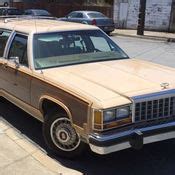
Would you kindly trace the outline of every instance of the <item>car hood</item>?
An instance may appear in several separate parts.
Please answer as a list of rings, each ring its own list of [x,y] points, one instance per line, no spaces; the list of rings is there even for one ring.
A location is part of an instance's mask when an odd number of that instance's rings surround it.
[[[102,62],[82,64],[57,68],[47,69],[43,71],[44,78],[61,87],[68,90],[75,95],[78,95],[93,102],[103,108],[113,107],[113,106],[125,104],[131,102],[132,97],[145,94],[161,91],[163,91],[161,84],[164,83],[169,83],[169,89],[174,88],[175,84],[175,71],[171,68],[166,67],[149,62],[143,61],[136,59],[127,59],[123,60],[109,61]]]

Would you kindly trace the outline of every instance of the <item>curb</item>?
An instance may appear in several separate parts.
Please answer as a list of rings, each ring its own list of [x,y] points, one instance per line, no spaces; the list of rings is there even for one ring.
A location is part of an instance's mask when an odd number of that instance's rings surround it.
[[[134,35],[123,34],[115,33],[111,33],[111,36],[116,36],[129,37],[134,38],[147,39],[160,41],[169,42],[175,42],[175,38],[160,37],[155,36],[151,36],[143,35],[144,36]]]

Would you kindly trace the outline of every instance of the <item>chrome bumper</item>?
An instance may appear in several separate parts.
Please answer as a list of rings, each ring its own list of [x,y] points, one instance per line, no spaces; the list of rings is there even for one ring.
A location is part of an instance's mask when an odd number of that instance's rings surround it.
[[[99,154],[107,154],[118,151],[133,147],[137,149],[141,148],[144,144],[146,144],[170,139],[175,138],[175,122],[169,122],[171,123],[162,124],[154,126],[146,127],[144,128],[134,129],[118,133],[112,134],[93,134],[89,135],[89,144],[92,151]]]

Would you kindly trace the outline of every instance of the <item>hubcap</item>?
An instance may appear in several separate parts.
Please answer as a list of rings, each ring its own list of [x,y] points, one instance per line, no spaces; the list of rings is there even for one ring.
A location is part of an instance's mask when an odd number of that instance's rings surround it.
[[[76,149],[79,145],[80,143],[80,139],[75,130],[71,125],[70,120],[66,118],[57,118],[52,124],[50,130],[51,137],[54,144],[60,149],[64,151],[72,151]]]
[[[58,130],[57,128],[56,135],[57,139],[61,142],[65,143],[69,141],[70,139],[69,133],[64,129]]]

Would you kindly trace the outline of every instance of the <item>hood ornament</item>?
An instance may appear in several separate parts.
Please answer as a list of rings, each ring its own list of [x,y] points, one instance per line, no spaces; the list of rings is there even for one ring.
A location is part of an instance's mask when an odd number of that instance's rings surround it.
[[[162,88],[162,90],[167,89],[168,89],[170,84],[168,83],[161,83],[160,85]]]

